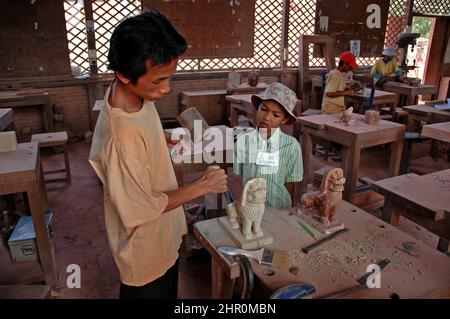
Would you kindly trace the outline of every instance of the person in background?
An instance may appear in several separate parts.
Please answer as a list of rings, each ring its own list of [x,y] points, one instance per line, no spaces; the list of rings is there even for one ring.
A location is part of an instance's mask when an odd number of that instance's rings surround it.
[[[405,72],[398,67],[397,62],[396,56],[397,56],[395,49],[391,47],[388,47],[383,50],[381,59],[377,60],[373,66],[371,73],[374,78],[375,84],[380,87],[386,80],[391,79],[396,80],[394,79],[402,80]]]
[[[345,101],[345,96],[353,96],[355,93],[353,89],[346,87],[345,80],[346,79],[345,74],[348,72],[358,68],[356,61],[356,58],[352,52],[346,51],[341,54],[339,58],[339,63],[337,68],[329,72],[327,76],[323,99],[322,106],[322,113],[331,114],[341,113],[346,110]]]

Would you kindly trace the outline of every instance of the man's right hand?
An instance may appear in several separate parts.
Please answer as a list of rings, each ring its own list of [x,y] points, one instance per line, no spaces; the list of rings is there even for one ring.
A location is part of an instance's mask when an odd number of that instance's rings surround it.
[[[349,88],[350,89],[345,90],[345,94],[348,96],[353,96],[355,95],[355,91],[353,89]]]
[[[204,188],[206,193],[212,193],[214,194],[226,192],[228,190],[227,177],[224,170],[218,166],[214,165],[208,167],[205,172],[204,176],[199,180],[200,187]]]

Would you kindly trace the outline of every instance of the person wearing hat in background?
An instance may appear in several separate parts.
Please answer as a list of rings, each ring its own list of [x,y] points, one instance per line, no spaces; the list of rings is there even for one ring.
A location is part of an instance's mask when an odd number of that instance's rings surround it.
[[[296,94],[283,84],[274,82],[261,94],[252,96],[251,100],[253,105],[257,110],[256,129],[239,136],[236,142],[233,170],[236,175],[242,176],[244,186],[251,178],[266,178],[267,186],[266,205],[280,209],[287,209],[292,207],[292,196],[295,182],[300,182],[303,178],[303,166],[301,148],[297,140],[293,137],[282,132],[280,128],[281,124],[292,125],[296,120],[293,110],[297,102]]]
[[[397,64],[396,53],[395,49],[391,47],[388,47],[383,50],[381,59],[377,60],[373,66],[371,73],[375,80],[374,80],[377,85],[380,86],[389,78],[393,78],[393,79],[397,78],[402,80],[404,72],[399,68]]]
[[[328,73],[324,93],[322,105],[322,113],[330,114],[341,113],[346,110],[345,103],[345,96],[353,96],[355,93],[353,89],[346,87],[345,80],[345,74],[350,71],[359,67],[356,62],[356,58],[352,52],[346,51],[340,55],[338,67]]]

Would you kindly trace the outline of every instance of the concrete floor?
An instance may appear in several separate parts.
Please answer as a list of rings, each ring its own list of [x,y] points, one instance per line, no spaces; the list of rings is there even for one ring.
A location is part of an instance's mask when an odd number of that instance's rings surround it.
[[[54,229],[56,236],[55,242],[57,271],[61,290],[60,298],[117,298],[119,290],[119,275],[111,255],[107,240],[104,223],[102,188],[87,160],[91,143],[81,142],[70,145],[70,159],[72,174],[72,182],[71,186],[52,184],[48,184],[48,191],[49,203],[55,215]],[[179,298],[210,298],[211,293],[210,286],[211,279],[209,255],[204,251],[196,255],[188,258],[182,253],[180,264]],[[360,176],[366,176],[374,180],[378,180],[387,177],[389,154],[387,149],[375,148],[363,152],[361,160]],[[406,220],[401,218],[400,228],[433,248],[437,245],[437,236]],[[65,271],[70,264],[78,264],[81,268],[81,288],[70,289],[66,287],[66,280],[69,274]],[[44,168],[51,168],[61,167],[63,162],[60,155],[43,156]],[[234,176],[229,169],[229,179],[233,193],[238,194],[242,191],[241,178]],[[341,163],[330,161],[326,162],[314,156],[312,165],[314,170],[321,168],[326,164],[337,166]],[[415,157],[426,155],[429,145],[424,143],[414,150]],[[198,176],[187,176],[187,182],[198,177]]]

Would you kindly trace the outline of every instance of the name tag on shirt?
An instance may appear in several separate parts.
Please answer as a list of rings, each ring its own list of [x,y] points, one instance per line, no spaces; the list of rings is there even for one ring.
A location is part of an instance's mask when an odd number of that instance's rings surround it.
[[[256,162],[257,165],[266,166],[270,166],[274,167],[279,165],[279,151],[278,151],[271,153],[263,152],[259,151],[257,155]]]

